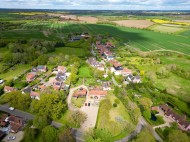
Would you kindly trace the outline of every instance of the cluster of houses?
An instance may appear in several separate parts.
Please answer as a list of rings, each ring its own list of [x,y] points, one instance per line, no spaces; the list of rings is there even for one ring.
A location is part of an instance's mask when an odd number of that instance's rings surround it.
[[[53,89],[56,90],[68,90],[68,88],[69,86],[64,84],[64,82],[70,74],[71,73],[66,73],[66,67],[62,66],[57,66],[59,67],[55,68],[53,73],[57,74],[55,76],[55,77],[51,83],[42,82],[36,85],[32,86],[33,87],[28,86],[23,89],[22,90],[22,94],[29,94],[32,99],[40,100],[40,92],[44,91],[47,87],[52,86]],[[40,65],[32,69],[31,72],[27,73],[26,76],[26,82],[30,83],[34,81],[37,77],[39,73],[44,73],[48,71],[47,66]],[[7,93],[9,93],[17,90],[16,88],[8,86],[5,86],[4,88],[4,92]]]
[[[39,65],[39,66],[32,68],[31,72],[26,75],[26,81],[29,83],[35,80],[37,76],[37,73],[43,73],[47,72],[47,66],[43,65]]]
[[[114,58],[114,56],[112,52],[111,53],[111,48],[115,48],[115,47],[111,42],[107,42],[104,44],[103,45],[100,41],[96,41],[96,48],[99,54],[103,57],[109,61],[109,60],[113,60]]]
[[[160,105],[160,109],[163,111],[165,116],[173,121],[177,123],[180,129],[186,131],[190,131],[190,123],[186,120],[186,116],[181,116],[175,112],[170,108],[169,107],[167,104],[162,104],[164,105]]]
[[[116,75],[121,75],[125,77],[124,83],[127,84],[130,82],[135,83],[140,83],[141,81],[140,76],[133,76],[132,71],[129,69],[125,67],[122,67],[122,64],[118,61],[114,59],[114,53],[111,52],[111,48],[115,48],[115,47],[111,42],[107,42],[104,44],[103,45],[100,41],[96,41],[96,49],[97,49],[99,54],[111,64],[113,66],[110,69],[110,71]],[[89,58],[88,60],[89,64],[91,64],[93,66],[98,68],[100,66],[97,62],[95,58]]]
[[[91,66],[96,68],[101,71],[104,71],[105,70],[104,65],[104,64],[97,61],[95,57],[90,57],[87,61]]]
[[[2,133],[11,133],[9,132],[13,133],[16,133],[21,130],[24,126],[25,122],[23,118],[17,116],[11,115],[9,117],[9,115],[5,113],[1,115],[0,120],[0,126],[2,129],[0,130],[4,132]]]
[[[55,78],[53,82],[53,86],[54,90],[65,90],[66,86],[64,83],[64,82],[70,74],[69,73],[65,73],[67,72],[66,67],[62,66],[58,66],[55,70],[56,77]]]

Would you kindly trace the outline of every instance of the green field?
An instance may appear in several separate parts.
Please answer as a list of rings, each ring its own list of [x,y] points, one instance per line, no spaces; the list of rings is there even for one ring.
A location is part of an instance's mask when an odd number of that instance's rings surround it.
[[[168,33],[175,33],[173,34],[177,33],[185,31],[186,30],[182,27],[174,26],[158,25],[153,25],[155,26],[151,26],[150,29],[157,32]]]
[[[9,69],[6,73],[0,74],[0,78],[1,78],[5,80],[10,80],[14,78],[15,77],[17,77],[23,74],[24,72],[25,71],[29,69],[30,69],[30,65],[18,65],[14,66],[14,67]]]
[[[88,54],[88,51],[85,51],[81,48],[66,47],[62,47],[60,48],[56,48],[55,52],[49,53],[49,55],[55,55],[59,54],[70,55],[75,55],[80,57],[81,56],[82,57]]]
[[[163,64],[175,64],[180,67],[181,69],[188,70],[190,71],[190,65],[189,67],[190,60],[185,57],[180,57],[182,58],[175,56],[161,56],[160,58]],[[175,60],[175,63],[174,62]]]
[[[47,22],[43,23],[31,23],[29,22],[20,29],[18,30],[4,31],[0,34],[4,38],[11,38],[15,39],[26,38],[36,38],[40,39],[40,38],[49,40],[62,39],[71,33],[82,32],[89,32],[89,33],[94,35],[101,34],[109,34],[117,39],[121,40],[126,43],[128,43],[128,45],[132,47],[137,48],[143,51],[164,50],[170,50],[177,51],[181,53],[190,54],[190,39],[187,37],[182,36],[178,35],[172,35],[145,30],[135,29],[124,27],[118,27],[110,25],[105,25],[85,24],[63,23],[49,22],[48,24]],[[49,33],[46,35],[44,34],[44,30]]]
[[[92,77],[91,74],[92,74],[88,66],[82,66],[81,68],[80,66],[79,73],[79,77],[84,78],[91,78]]]

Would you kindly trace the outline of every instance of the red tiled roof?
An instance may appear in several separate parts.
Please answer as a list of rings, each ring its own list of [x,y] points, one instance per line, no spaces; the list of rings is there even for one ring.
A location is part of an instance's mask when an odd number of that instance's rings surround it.
[[[44,90],[46,87],[46,85],[41,85],[40,84],[39,89]]]
[[[125,69],[121,70],[122,73],[126,73],[131,74],[133,72],[127,68],[123,68]]]
[[[31,79],[35,77],[35,73],[28,73],[26,77],[26,78]]]
[[[31,91],[30,96],[39,97],[41,95],[37,92]]]
[[[87,92],[87,90],[83,88],[80,88],[80,89],[76,91],[73,95],[75,97],[82,96],[86,96]]]
[[[65,71],[66,68],[63,66],[58,66],[57,69],[63,71]]]
[[[109,62],[115,67],[118,68],[116,67],[121,67],[122,66],[118,61],[114,60],[110,60]]]
[[[6,86],[4,88],[5,91],[11,92],[16,90],[14,87]]]
[[[90,90],[89,93],[89,95],[96,95],[103,96],[107,95],[107,91],[99,90]]]

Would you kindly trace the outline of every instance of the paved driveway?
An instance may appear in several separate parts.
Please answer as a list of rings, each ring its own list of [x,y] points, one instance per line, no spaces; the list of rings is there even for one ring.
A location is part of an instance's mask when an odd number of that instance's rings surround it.
[[[11,133],[6,136],[2,141],[5,142],[9,141],[7,139],[9,138],[7,137],[14,136],[17,138],[14,140],[9,140],[12,142],[19,142],[23,139],[24,133],[23,131],[19,131],[19,132],[15,134]]]
[[[79,109],[87,114],[87,119],[81,126],[81,130],[88,130],[90,128],[94,128],[97,120],[97,118],[99,106],[92,105],[88,106],[84,106]],[[87,102],[89,102],[88,99]]]
[[[88,92],[89,92],[87,87],[83,85],[80,85],[80,86],[73,88],[71,88],[67,99],[68,106],[70,110],[79,110],[84,112],[84,114],[85,112],[87,116],[87,120],[82,124],[80,129],[83,130],[88,130],[90,128],[94,128],[94,127],[96,123],[98,112],[99,106],[97,105],[92,105],[94,102],[95,101],[88,96]],[[86,103],[89,103],[90,101],[91,105],[89,106],[82,106],[81,108],[77,108],[74,106],[73,106],[71,101],[73,93],[74,93],[74,91],[80,88],[82,88],[80,87],[87,89]]]

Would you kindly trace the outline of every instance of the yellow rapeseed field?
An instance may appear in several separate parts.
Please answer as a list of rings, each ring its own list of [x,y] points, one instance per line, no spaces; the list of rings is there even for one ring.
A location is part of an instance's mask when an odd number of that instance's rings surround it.
[[[181,25],[190,26],[190,23],[183,22],[179,22],[166,20],[156,19],[152,19],[152,22],[160,24],[172,24]]]

